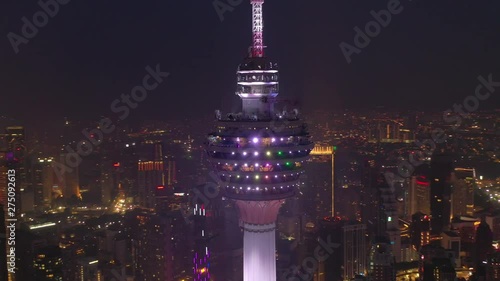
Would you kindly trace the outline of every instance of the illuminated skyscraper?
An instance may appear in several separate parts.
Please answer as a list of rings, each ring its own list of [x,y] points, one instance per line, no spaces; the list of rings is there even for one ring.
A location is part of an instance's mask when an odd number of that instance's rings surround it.
[[[193,272],[195,281],[206,281],[210,280],[210,251],[208,246],[208,242],[210,238],[206,223],[206,219],[207,211],[203,204],[195,204],[193,211],[194,224],[195,248],[193,259]]]
[[[439,151],[432,155],[430,177],[430,183],[431,191],[430,189],[431,213],[431,233],[437,235],[449,228],[451,213],[451,174],[453,170],[453,165],[451,156],[443,151]]]
[[[416,176],[412,176],[410,180],[409,189],[409,196],[407,205],[408,209],[407,214],[411,216],[416,213],[419,212],[426,214],[430,214],[430,184],[427,176],[421,175]]]
[[[34,258],[33,265],[35,271],[35,275],[33,280],[46,280],[63,281],[63,272],[62,270],[63,266],[63,262],[60,248],[57,246],[47,246],[36,253]]]
[[[472,216],[474,212],[474,190],[476,177],[475,174],[475,169],[463,168],[455,168],[451,178],[452,188],[452,196],[451,215],[468,215]]]
[[[493,281],[500,281],[500,252],[496,252],[488,256],[486,267],[486,280]]]
[[[164,214],[157,214],[150,210],[142,209],[137,209],[129,214],[129,221],[132,231],[132,257],[134,261],[134,273],[136,280],[143,281],[174,281],[174,247],[175,239],[173,235],[174,222],[172,217]]]
[[[420,251],[421,247],[428,244],[430,241],[430,221],[428,216],[420,212],[413,214],[411,223],[410,232],[412,244],[416,251]]]
[[[22,202],[22,199],[26,189],[28,182],[27,176],[26,161],[25,131],[23,126],[11,126],[5,128],[5,139],[7,146],[7,151],[5,155],[5,159],[7,164],[8,169],[16,169],[16,207],[19,211],[24,209]],[[31,202],[26,204],[25,204],[28,208]]]
[[[7,135],[5,134],[0,134],[0,204],[4,204],[4,207],[7,206],[7,188],[8,184],[7,171],[8,169],[7,164],[8,164],[7,157],[8,151],[7,139]]]
[[[62,189],[62,193],[65,199],[68,200],[75,196],[79,198],[80,196],[79,175],[79,171],[78,167],[71,170],[66,171],[61,175],[59,179],[61,188]],[[68,154],[62,153],[60,156],[60,163],[66,163],[66,158]]]
[[[224,118],[217,110],[218,125],[215,132],[209,135],[207,151],[211,161],[222,182],[221,187],[227,197],[234,200],[239,212],[242,227],[244,231],[244,281],[276,281],[276,267],[275,224],[279,208],[286,198],[293,197],[300,182],[299,177],[303,171],[302,167],[313,147],[306,127],[295,108],[292,112],[276,110],[278,90],[278,65],[264,56],[262,7],[265,0],[251,0],[252,7],[253,41],[250,54],[239,66],[237,72],[237,94],[242,100],[242,113],[228,113]]]
[[[343,236],[344,258],[344,263],[343,267],[344,271],[343,275],[343,279],[348,281],[353,279],[357,275],[367,275],[367,270],[368,262],[367,264],[368,253],[367,248],[366,225],[357,223],[353,224],[350,224],[343,226]]]
[[[305,169],[307,173],[306,187],[303,191],[304,195],[302,198],[304,205],[310,208],[315,208],[306,211],[317,220],[326,217],[332,217],[336,216],[335,209],[335,191],[334,187],[335,165],[335,151],[336,147],[328,146],[316,146],[310,153],[311,157],[306,168]]]
[[[98,267],[98,260],[97,258],[89,257],[79,258],[77,265],[78,269],[77,274],[78,272],[77,280],[94,281],[102,281],[103,279],[102,275]]]
[[[56,176],[52,167],[53,157],[47,158],[40,158],[36,159],[34,164],[33,171],[33,182],[35,195],[34,202],[36,208],[40,208],[44,207],[49,206],[52,200],[54,191],[53,190],[56,185]]]
[[[141,158],[138,163],[138,187],[139,203],[142,207],[151,209],[157,207],[157,194],[166,188],[165,181],[165,171],[163,157],[162,145],[158,143],[153,146],[154,152],[152,155],[148,155]]]
[[[494,252],[492,245],[493,241],[493,235],[490,226],[486,222],[485,218],[482,218],[481,222],[478,226],[476,230],[476,235],[474,253],[474,259],[476,267],[476,270],[484,269],[486,260],[488,255]]]
[[[381,241],[374,243],[370,250],[369,265],[370,263],[369,272],[372,281],[396,281],[395,270],[395,260],[390,248],[389,241]]]

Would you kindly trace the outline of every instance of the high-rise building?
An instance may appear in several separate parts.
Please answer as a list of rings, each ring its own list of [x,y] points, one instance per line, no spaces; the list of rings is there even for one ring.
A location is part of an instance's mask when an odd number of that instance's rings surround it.
[[[419,275],[422,281],[441,280],[456,280],[456,274],[454,266],[452,261],[453,257],[450,258],[449,252],[440,245],[435,243],[431,243],[422,247],[420,253],[421,257],[419,261]]]
[[[338,217],[327,217],[319,222],[319,237],[324,241],[331,241],[334,245],[328,258],[320,263],[323,268],[323,272],[317,272],[317,276],[323,278],[323,280],[338,280],[342,279],[343,271],[342,267],[344,258],[342,245],[344,232],[343,227],[348,222]],[[303,258],[302,260],[309,256],[314,255],[314,251],[318,245],[318,241],[317,234],[309,233],[308,238],[309,250]]]
[[[60,248],[57,246],[48,246],[41,249],[35,254],[33,264],[35,272],[34,280],[46,280],[63,281],[63,272],[62,270],[63,266],[63,262]]]
[[[431,189],[430,193],[431,209],[431,234],[438,235],[442,232],[449,229],[451,214],[451,195],[452,191],[451,184],[451,176],[453,169],[453,164],[451,155],[442,150],[434,153],[431,158],[430,184]]]
[[[493,281],[500,281],[500,252],[496,252],[488,256],[487,260],[486,269],[486,279],[484,280]]]
[[[204,204],[195,204],[193,211],[194,227],[193,232],[194,230],[195,244],[195,250],[193,256],[193,273],[194,281],[206,281],[210,280],[210,257],[211,251],[209,248],[208,241],[211,239],[210,234],[207,228],[206,219],[207,211],[205,208]]]
[[[132,232],[132,254],[136,281],[174,281],[174,276],[173,239],[172,235],[173,227],[171,218],[165,214],[160,215],[148,210],[136,210],[130,213],[130,221]]]
[[[500,240],[500,215],[490,215],[485,217],[486,222],[489,226],[493,234],[493,240],[498,241]]]
[[[239,66],[237,72],[237,94],[242,100],[242,113],[230,113],[223,117],[219,111],[216,112],[217,124],[216,131],[209,135],[207,149],[210,159],[222,182],[221,187],[226,197],[234,200],[238,209],[244,234],[244,281],[276,281],[276,242],[275,231],[278,212],[285,199],[293,197],[301,182],[299,177],[303,171],[302,167],[314,145],[311,141],[306,126],[299,116],[298,110],[286,111],[275,108],[278,104],[278,65],[264,56],[263,31],[263,16],[262,9],[264,0],[252,0],[253,44],[249,55]]]
[[[360,191],[360,202],[361,222],[367,225],[368,233],[371,235],[382,235],[386,230],[385,224],[378,223],[383,220],[381,217],[382,213],[379,194],[378,185],[379,185],[378,180],[383,179],[378,176],[377,168],[375,160],[367,160],[362,167],[362,188]]]
[[[335,164],[334,166],[335,156],[335,147],[329,146],[316,146],[310,153],[311,157],[305,170],[307,174],[306,187],[302,192],[304,194],[301,199],[305,208],[304,211],[315,221],[325,217],[331,217],[336,216],[334,204],[335,204],[334,174]]]
[[[377,281],[396,281],[395,268],[395,260],[390,247],[389,241],[381,241],[373,244],[370,251],[369,264],[369,272],[370,280]]]
[[[77,280],[88,281],[104,281],[103,278],[102,274],[98,268],[99,264],[99,260],[97,258],[93,257],[83,257],[78,260],[77,265],[78,268],[77,273]]]
[[[343,276],[343,280],[349,281],[359,275],[367,275],[368,267],[367,269],[368,263],[367,261],[368,257],[367,240],[366,231],[366,225],[358,223],[348,224],[343,226],[343,242],[344,252],[343,269],[344,271]]]
[[[5,134],[0,134],[0,203],[7,207],[7,193],[8,179],[7,174],[8,166],[7,168],[8,163],[7,154],[9,150],[7,142],[7,135]]]
[[[158,143],[152,146],[147,144],[147,147],[153,150],[153,153],[142,157],[139,159],[138,166],[138,186],[139,204],[145,208],[153,208],[157,207],[157,193],[163,191],[167,188],[165,178],[165,170],[163,158],[162,144]]]
[[[452,186],[452,209],[451,214],[455,216],[466,215],[472,216],[474,213],[474,190],[476,178],[475,169],[463,168],[455,168],[451,178]]]
[[[476,231],[475,248],[474,258],[475,264],[477,269],[484,267],[484,263],[487,261],[487,256],[493,252],[493,245],[492,247],[493,239],[493,235],[491,230],[489,226],[486,222],[485,218],[482,218],[481,222],[478,226]]]
[[[427,177],[428,176],[421,175],[417,176],[412,176],[410,180],[408,204],[406,205],[409,207],[408,214],[412,215],[418,212],[426,214],[430,214],[430,183]]]
[[[461,241],[460,237],[457,233],[450,231],[446,231],[442,233],[441,246],[447,250],[450,257],[452,255],[454,263],[454,267],[461,267],[460,258],[460,254],[462,250],[461,247]]]
[[[101,203],[106,206],[110,204],[112,200],[113,195],[116,190],[116,171],[120,168],[121,164],[120,162],[113,162],[108,155],[104,154],[101,159],[100,165],[100,177],[99,177],[101,192]]]
[[[16,169],[16,209],[21,210],[21,211],[27,207],[31,207],[32,202],[25,202],[25,206],[23,208],[23,197],[30,197],[29,194],[25,194],[25,190],[27,192],[28,181],[27,170],[27,163],[26,156],[27,152],[25,142],[25,129],[21,126],[11,126],[5,128],[5,140],[7,145],[6,162],[9,169]]]
[[[166,184],[169,188],[173,188],[174,186],[177,182],[177,174],[176,161],[172,158],[174,157],[168,157],[165,164],[166,164]]]
[[[416,251],[420,251],[421,247],[430,243],[430,220],[429,216],[419,212],[413,215],[410,228],[410,233],[412,244],[415,250]]]
[[[396,262],[400,262],[402,257],[401,250],[401,230],[399,226],[399,219],[397,211],[397,202],[393,189],[386,183],[379,186],[381,206],[386,219],[386,231],[383,236],[387,235],[390,241],[390,245],[392,248],[392,254],[394,255]]]
[[[53,159],[51,156],[46,158],[37,158],[33,166],[33,179],[32,183],[34,186],[34,200],[35,208],[41,208],[50,206],[51,201],[52,202],[54,190],[57,189],[57,182],[53,167],[52,168]]]

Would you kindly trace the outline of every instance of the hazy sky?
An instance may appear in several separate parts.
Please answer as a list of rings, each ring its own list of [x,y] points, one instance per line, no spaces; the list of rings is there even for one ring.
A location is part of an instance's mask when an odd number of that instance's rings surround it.
[[[32,20],[35,13],[42,8],[34,1],[4,0],[0,5],[0,97],[0,114],[31,122],[50,121],[65,116],[82,118],[113,114],[109,105],[123,93],[129,93],[134,86],[142,84],[146,66],[160,64],[162,71],[170,72],[170,76],[130,113],[131,118],[154,118],[163,119],[207,114],[218,108],[234,108],[238,101],[234,94],[236,69],[251,41],[251,10],[248,1],[244,0],[220,20],[211,0],[164,1],[89,1],[73,0],[59,7],[59,11],[25,44],[19,45],[19,53],[15,54],[7,36],[10,31],[21,36],[22,16]],[[500,32],[499,1],[401,0],[402,12],[392,15],[391,22],[358,54],[354,54],[349,65],[338,45],[343,42],[353,45],[356,25],[362,29],[373,18],[369,11],[386,9],[389,1],[293,0],[266,0],[264,6],[266,54],[281,65],[281,96],[299,98],[306,109],[323,108],[354,108],[381,105],[392,107],[446,109],[474,93],[478,75],[486,76],[491,73],[500,82]],[[499,95],[495,94],[480,106],[498,106]]]

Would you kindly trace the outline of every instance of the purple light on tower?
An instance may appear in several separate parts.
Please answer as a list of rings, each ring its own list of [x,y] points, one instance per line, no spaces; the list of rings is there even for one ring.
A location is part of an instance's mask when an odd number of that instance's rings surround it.
[[[197,236],[196,241],[196,246],[193,261],[194,277],[194,281],[204,281],[209,280],[209,273],[210,265],[209,261],[208,240],[209,240],[208,233],[206,227],[206,210],[203,204],[195,204],[193,212],[194,216],[194,226],[195,235]]]

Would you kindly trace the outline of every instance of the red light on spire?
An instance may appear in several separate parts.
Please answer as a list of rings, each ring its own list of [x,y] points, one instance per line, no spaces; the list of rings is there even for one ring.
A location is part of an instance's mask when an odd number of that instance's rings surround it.
[[[251,0],[252,10],[252,34],[253,38],[252,51],[252,57],[264,57],[263,32],[263,17],[262,6],[265,0]]]
[[[113,167],[120,167],[120,163],[118,162],[117,162],[113,164]]]

